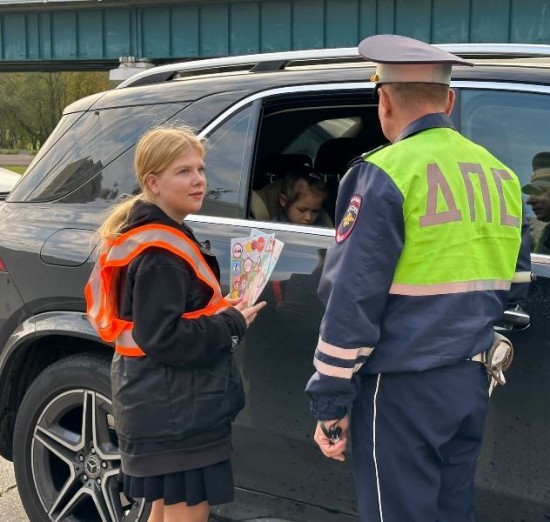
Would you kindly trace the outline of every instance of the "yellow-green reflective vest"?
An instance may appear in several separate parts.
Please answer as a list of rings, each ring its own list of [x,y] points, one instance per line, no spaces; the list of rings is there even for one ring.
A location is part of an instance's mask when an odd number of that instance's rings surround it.
[[[509,290],[514,273],[521,241],[522,201],[519,181],[514,173],[482,147],[473,143],[454,130],[447,128],[433,128],[365,156],[365,160],[376,165],[388,174],[402,193],[404,200],[405,243],[395,273],[390,293],[402,295],[436,295],[481,290]]]

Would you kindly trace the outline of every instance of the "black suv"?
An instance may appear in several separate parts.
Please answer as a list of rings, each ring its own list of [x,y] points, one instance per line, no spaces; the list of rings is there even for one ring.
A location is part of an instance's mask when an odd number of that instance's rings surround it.
[[[370,78],[375,66],[360,60],[355,49],[333,49],[216,59],[162,66],[137,75],[111,91],[93,95],[70,105],[20,182],[0,206],[0,456],[14,461],[18,489],[31,521],[93,521],[147,520],[144,506],[120,495],[117,482],[119,461],[110,400],[109,365],[114,348],[101,342],[86,319],[83,289],[92,265],[92,235],[105,209],[138,189],[132,170],[135,140],[149,127],[160,123],[192,125],[208,142],[207,166],[210,189],[200,214],[188,217],[199,239],[208,239],[221,264],[224,291],[230,287],[230,238],[248,236],[252,228],[275,233],[286,245],[264,295],[270,305],[258,318],[237,354],[249,402],[237,419],[234,438],[237,502],[214,510],[219,519],[340,522],[357,520],[350,466],[323,458],[312,441],[313,423],[303,389],[313,370],[312,359],[323,309],[315,294],[325,252],[333,238],[334,202],[339,180],[351,158],[385,142],[377,119],[377,101]],[[517,353],[505,386],[492,396],[477,481],[477,514],[480,522],[539,521],[550,519],[550,333],[550,257],[542,244],[549,225],[532,217],[534,281],[527,306],[533,320],[530,329],[510,333]],[[487,147],[514,170],[526,185],[531,175],[533,155],[550,149],[550,46],[508,45],[447,45],[441,47],[476,61],[477,68],[455,68],[452,85],[458,96],[452,118],[461,132]],[[325,228],[272,222],[281,178],[290,167],[309,162],[323,174],[329,187]]]

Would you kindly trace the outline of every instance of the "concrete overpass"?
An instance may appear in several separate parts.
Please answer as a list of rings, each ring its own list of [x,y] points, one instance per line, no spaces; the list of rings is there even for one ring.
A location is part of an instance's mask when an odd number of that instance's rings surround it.
[[[355,46],[362,37],[378,33],[398,33],[437,43],[464,42],[501,42],[550,43],[550,0],[242,0],[236,1],[214,0],[0,0],[0,71],[41,71],[89,69],[112,69],[131,56],[145,68],[147,63],[161,64],[171,61],[240,54],[311,48]]]

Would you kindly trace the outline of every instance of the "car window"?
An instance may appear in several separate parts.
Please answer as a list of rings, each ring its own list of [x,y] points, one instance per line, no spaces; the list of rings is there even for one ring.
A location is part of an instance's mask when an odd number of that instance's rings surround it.
[[[253,106],[249,105],[228,119],[207,136],[206,149],[207,147],[206,166],[208,185],[207,193],[200,214],[213,216],[236,217],[241,216],[240,205],[240,189],[242,180],[247,172],[254,140],[254,113]]]
[[[134,172],[134,161],[135,145],[118,157],[90,179],[76,189],[56,201],[58,203],[87,203],[94,202],[101,206],[107,206],[118,200],[124,196],[138,194],[141,190]]]
[[[322,143],[330,139],[346,136],[349,131],[360,124],[360,117],[346,117],[342,118],[327,119],[314,124],[304,131],[282,151],[285,154],[304,154],[314,159]]]
[[[49,148],[43,156],[26,174],[25,178],[9,200],[16,201],[38,202],[59,200],[87,184],[82,194],[76,194],[74,199],[81,202],[90,200],[94,192],[90,190],[94,183],[88,183],[100,176],[105,176],[104,169],[114,160],[134,145],[137,138],[149,127],[162,123],[184,107],[180,104],[161,104],[163,105],[114,108],[86,112],[74,122],[72,126],[60,135],[58,141]],[[124,176],[133,177],[132,168],[126,170],[115,173],[121,180]],[[102,183],[96,181],[95,186],[99,188]],[[63,130],[66,126],[64,122],[60,126]]]
[[[534,156],[542,152],[550,152],[550,94],[542,94],[522,92],[466,89],[461,92],[461,131],[474,141],[484,146],[514,171],[520,179],[523,188],[529,183],[533,170],[532,163]],[[536,253],[550,254],[550,189],[534,197],[524,194],[531,231],[531,250]]]

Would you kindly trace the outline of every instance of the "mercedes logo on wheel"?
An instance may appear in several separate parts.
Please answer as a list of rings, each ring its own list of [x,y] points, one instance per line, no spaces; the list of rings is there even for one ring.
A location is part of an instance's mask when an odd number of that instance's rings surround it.
[[[86,458],[85,463],[85,468],[86,472],[89,477],[94,479],[98,477],[100,473],[101,469],[100,463],[98,458],[92,455],[91,455]]]

